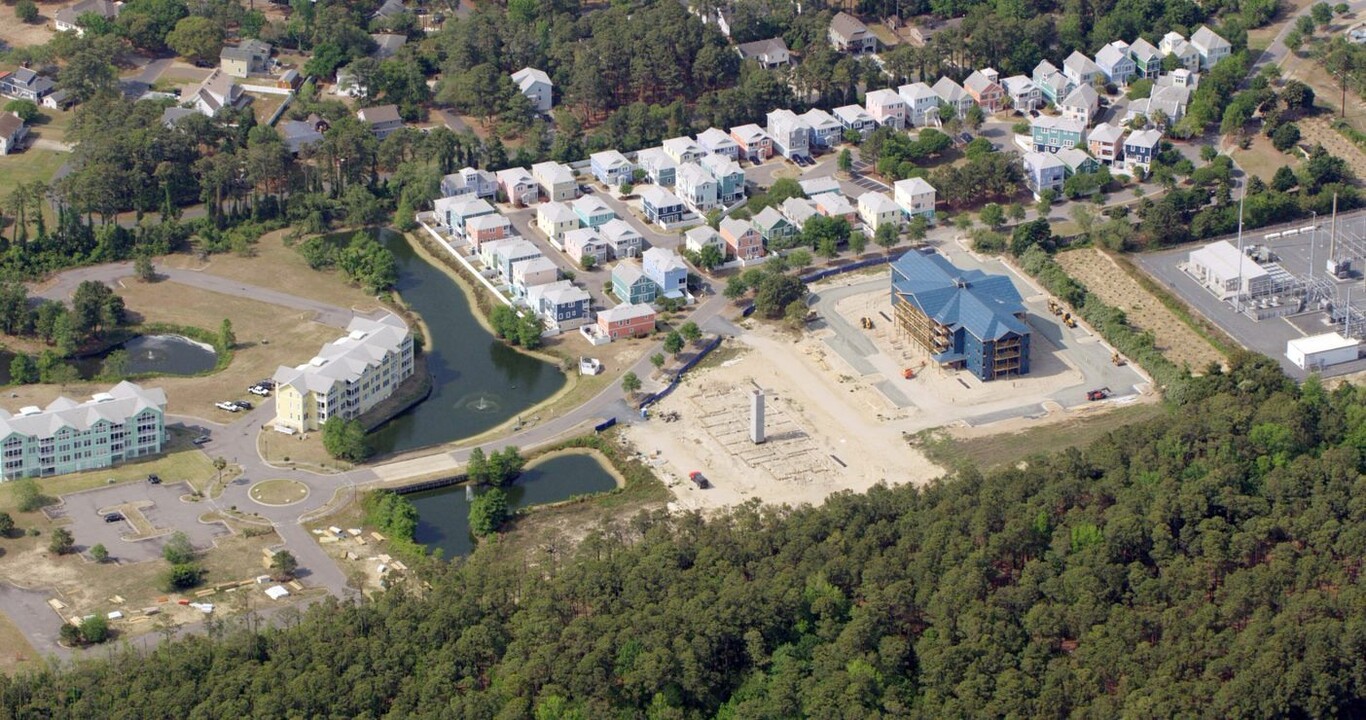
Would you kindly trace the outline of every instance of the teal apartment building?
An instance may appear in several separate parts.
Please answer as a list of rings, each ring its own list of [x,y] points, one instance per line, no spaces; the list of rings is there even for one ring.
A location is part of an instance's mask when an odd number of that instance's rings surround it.
[[[125,380],[109,390],[81,403],[61,396],[44,408],[28,406],[13,414],[0,408],[0,446],[3,450],[2,480],[51,476],[108,467],[130,459],[161,454],[166,439],[165,422],[166,396],[161,388],[146,389]]]

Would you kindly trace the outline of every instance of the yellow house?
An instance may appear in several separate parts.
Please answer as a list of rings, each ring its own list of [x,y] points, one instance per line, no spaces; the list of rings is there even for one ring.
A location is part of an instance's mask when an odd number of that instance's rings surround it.
[[[309,362],[292,368],[282,365],[273,376],[276,383],[276,425],[302,432],[317,429],[331,417],[355,418],[390,396],[400,383],[414,373],[413,341],[405,322],[394,314],[387,313],[376,319],[355,317],[348,326],[346,335],[326,345]]]

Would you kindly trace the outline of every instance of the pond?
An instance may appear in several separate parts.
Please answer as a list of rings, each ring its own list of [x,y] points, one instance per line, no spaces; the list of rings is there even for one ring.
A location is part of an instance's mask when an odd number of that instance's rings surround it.
[[[126,351],[127,362],[123,375],[155,374],[162,375],[194,375],[212,370],[216,367],[218,355],[212,346],[178,335],[144,335],[134,337],[122,343],[95,354],[81,357],[69,361],[77,370],[79,377],[84,380],[94,379],[100,376],[105,359],[116,350]],[[10,365],[14,357],[13,352],[0,352],[0,384],[9,384],[11,380]]]
[[[396,289],[405,304],[423,318],[431,337],[425,350],[427,366],[433,381],[432,392],[427,399],[378,428],[369,438],[372,447],[380,454],[417,449],[473,436],[497,426],[554,395],[567,380],[556,366],[519,352],[497,339],[480,324],[464,292],[452,278],[420,257],[401,234],[382,230],[382,241],[394,253],[399,274]]]
[[[603,492],[616,488],[616,481],[596,456],[585,454],[569,454],[556,456],[528,467],[508,490],[510,510],[557,502],[579,495]],[[466,555],[473,550],[474,541],[469,531],[468,515],[469,505],[466,486],[461,485],[405,495],[418,509],[419,520],[414,540],[432,551],[441,550],[446,558]]]

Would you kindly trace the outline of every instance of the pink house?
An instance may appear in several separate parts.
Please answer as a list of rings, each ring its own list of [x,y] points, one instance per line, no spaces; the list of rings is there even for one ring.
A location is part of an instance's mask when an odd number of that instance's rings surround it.
[[[513,233],[510,220],[504,216],[497,214],[479,216],[466,221],[466,234],[473,248],[478,251],[481,245],[486,242],[510,237]]]
[[[653,333],[655,329],[656,313],[650,305],[641,303],[619,305],[597,313],[597,324],[600,332],[613,340],[620,338],[641,337]]]
[[[963,83],[964,88],[977,104],[983,108],[987,113],[995,113],[1001,110],[1005,103],[1005,89],[999,82],[999,75],[994,69],[988,68],[984,70],[974,71]]]
[[[753,162],[759,162],[772,157],[774,151],[772,138],[764,129],[754,123],[731,128],[730,134],[732,139],[740,146],[740,156]]]
[[[887,126],[897,129],[904,129],[907,125],[908,108],[904,98],[893,89],[880,89],[866,93],[865,102],[867,113],[876,120],[880,126]]]
[[[817,195],[812,200],[818,212],[828,217],[835,218],[844,218],[853,228],[857,228],[859,219],[857,208],[840,192],[829,192]]]
[[[749,260],[762,257],[764,253],[763,238],[759,231],[750,221],[731,218],[724,218],[720,224],[720,234],[726,245],[729,254],[741,260]]]

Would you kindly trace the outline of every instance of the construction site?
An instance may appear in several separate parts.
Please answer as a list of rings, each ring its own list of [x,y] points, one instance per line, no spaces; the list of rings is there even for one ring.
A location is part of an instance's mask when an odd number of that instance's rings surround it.
[[[1338,217],[1314,218],[1309,222],[1270,228],[1218,240],[1194,249],[1179,249],[1136,258],[1142,268],[1182,297],[1185,301],[1248,348],[1277,359],[1289,374],[1303,379],[1311,370],[1327,375],[1345,375],[1366,370],[1366,360],[1337,352],[1333,363],[1307,368],[1287,344],[1323,336],[1338,338],[1337,345],[1366,338],[1366,211]]]

